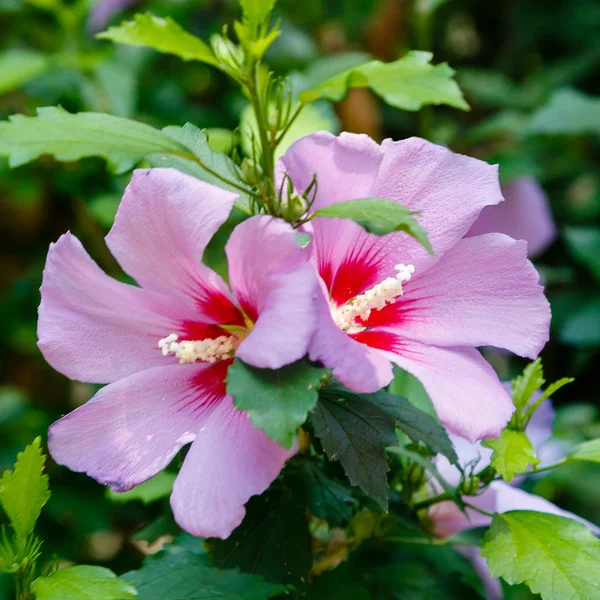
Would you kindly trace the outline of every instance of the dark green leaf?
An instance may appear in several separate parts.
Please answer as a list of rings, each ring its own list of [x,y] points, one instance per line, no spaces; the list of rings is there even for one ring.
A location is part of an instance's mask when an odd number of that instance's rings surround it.
[[[305,597],[308,600],[332,600],[336,599],[351,600],[370,600],[372,597],[364,582],[359,578],[360,574],[355,571],[347,561],[331,572],[326,572],[314,579]]]
[[[389,392],[406,398],[415,406],[422,411],[427,413],[439,422],[432,402],[420,381],[411,374],[403,370],[396,366],[393,367],[394,378],[388,388]]]
[[[227,393],[232,396],[237,409],[247,412],[254,426],[264,431],[271,438],[287,448],[291,448],[296,431],[306,420],[309,412],[316,406],[321,378],[327,373],[326,369],[314,367],[302,360],[277,370],[254,368],[237,359],[228,369],[227,378]]]
[[[389,469],[385,451],[386,447],[396,445],[398,441],[395,431],[393,419],[379,407],[356,395],[341,396],[335,389],[323,390],[312,419],[314,430],[330,460],[339,460],[347,475],[351,484],[359,486],[365,493],[371,495],[386,511],[388,504],[388,485],[386,473]]]
[[[0,503],[9,519],[16,534],[21,540],[25,540],[33,530],[44,506],[50,498],[48,476],[43,473],[46,458],[41,448],[41,439],[38,437],[18,455],[14,470],[6,470],[0,480]]]
[[[414,441],[424,443],[435,453],[443,454],[451,463],[458,464],[458,458],[445,429],[437,420],[402,397],[381,391],[374,394],[363,395],[364,398],[378,406],[393,418],[394,418],[397,426]]]
[[[582,227],[568,227],[564,230],[564,234],[567,245],[574,257],[586,265],[597,279],[600,279],[600,228],[592,226]]]
[[[247,513],[242,523],[227,540],[213,540],[213,555],[216,563],[221,567],[239,567],[242,571],[262,575],[267,581],[299,585],[304,581],[312,565],[311,543],[304,506],[298,506],[289,490],[274,490],[257,497],[252,497],[247,506]]]
[[[352,515],[352,507],[355,502],[348,487],[328,477],[315,459],[305,456],[299,456],[294,459],[294,464],[298,469],[300,488],[306,504],[308,508],[314,516],[326,520],[331,526],[338,527]]]
[[[119,43],[137,46],[149,46],[162,53],[173,54],[186,61],[195,60],[217,66],[218,62],[211,48],[199,38],[187,32],[178,24],[168,17],[163,18],[148,14],[136,14],[133,21],[126,21],[99,34],[95,37]]]
[[[484,440],[481,444],[485,447],[493,449],[491,460],[491,465],[502,478],[507,482],[511,482],[516,475],[525,471],[530,464],[533,466],[538,465],[540,461],[536,456],[536,452],[531,442],[525,433],[521,431],[515,431],[508,429],[504,429],[501,434],[501,438]]]
[[[312,89],[302,93],[299,98],[304,102],[310,102],[322,98],[337,102],[343,99],[351,87],[369,87],[390,105],[400,109],[415,111],[428,104],[444,104],[465,110],[469,108],[453,78],[454,72],[445,62],[434,66],[430,64],[433,54],[426,52],[413,51],[395,62],[385,63],[376,60],[357,66],[337,75]]]
[[[351,219],[361,226],[367,231],[379,235],[383,235],[400,231],[407,233],[425,247],[429,253],[434,253],[425,231],[413,217],[415,213],[392,200],[377,198],[363,198],[327,205],[314,212],[314,217],[341,218]]]
[[[494,517],[491,528],[485,536],[481,555],[486,558],[492,576],[501,577],[511,584],[526,583],[534,593],[539,593],[544,600],[597,600],[600,596],[600,580],[598,568],[600,561],[600,542],[587,527],[576,521],[559,516],[531,511],[512,511]]]
[[[139,591],[140,600],[264,600],[284,591],[285,586],[268,583],[259,576],[239,572],[237,569],[220,569],[211,565],[208,555],[193,553],[181,548],[171,548],[148,558],[140,570],[127,573],[122,578],[133,583]]]
[[[48,578],[40,578],[35,581],[33,587],[37,600],[129,600],[137,598],[137,593],[134,587],[119,578],[111,571],[103,567],[95,566],[80,565],[59,570],[53,573]]]
[[[588,96],[574,89],[566,88],[556,91],[544,105],[533,114],[528,130],[530,133],[537,134],[565,135],[572,134],[600,133],[600,98]]]

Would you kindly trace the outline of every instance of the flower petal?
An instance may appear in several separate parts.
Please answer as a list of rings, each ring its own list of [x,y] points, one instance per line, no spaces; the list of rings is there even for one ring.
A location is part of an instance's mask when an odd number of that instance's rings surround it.
[[[119,282],[107,276],[89,256],[78,239],[68,232],[50,247],[44,272],[41,290],[42,301],[39,309],[38,332],[38,345],[46,360],[56,369],[72,379],[97,383],[107,383],[154,366],[163,365],[167,359],[161,355],[156,342],[171,332],[178,331],[187,314],[170,297]]]
[[[542,253],[556,238],[556,226],[553,220],[548,199],[543,189],[535,179],[530,177],[523,177],[501,187],[505,202],[495,206],[489,206],[484,209],[469,231],[468,236],[479,235],[494,232],[504,233],[516,239],[526,240],[528,255],[532,258]]]
[[[218,275],[201,263],[204,250],[215,233],[228,217],[236,195],[173,169],[136,170],[124,195],[113,226],[106,239],[107,245],[125,272],[133,278],[144,288],[176,294],[196,310],[198,319],[207,322],[238,325],[238,313],[226,285]]]
[[[313,300],[317,287],[317,280],[314,270],[308,261],[309,253],[297,246],[295,234],[291,226],[283,221],[269,217],[252,217],[236,227],[226,246],[231,286],[241,306],[254,324],[252,331],[238,348],[236,355],[245,362],[257,367],[275,369],[295,361],[305,355],[315,326]]]
[[[503,387],[493,369],[476,350],[470,348],[454,347],[442,348],[434,346],[427,346],[411,340],[405,340],[391,334],[384,338],[382,334],[376,332],[368,342],[385,350],[384,354],[395,363],[419,379],[430,397],[440,420],[451,432],[466,438],[472,442],[488,437],[498,437],[514,411],[512,400]]]
[[[422,273],[465,235],[483,208],[502,201],[496,166],[458,154],[419,138],[412,138],[398,142],[386,140],[379,147],[367,136],[344,133],[338,137],[322,132],[300,139],[291,146],[281,160],[279,171],[287,171],[297,190],[301,192],[307,188],[316,173],[319,186],[313,208],[358,198],[372,197],[389,199],[420,213],[416,218],[427,232],[435,253],[434,257],[429,256],[419,243],[403,233],[385,236],[389,248],[389,269],[398,263],[413,264]]]
[[[368,326],[392,326],[405,337],[440,346],[494,346],[507,349],[519,355],[535,359],[549,338],[550,307],[538,282],[539,275],[526,256],[526,244],[501,234],[489,234],[461,240],[430,269],[423,275],[415,274],[410,282],[405,285],[403,298],[379,311],[372,311]]]
[[[309,349],[310,360],[321,362],[325,367],[333,369],[333,375],[347,387],[357,392],[364,393],[372,393],[389,384],[393,377],[392,366],[389,359],[379,352],[371,348],[366,344],[360,343],[337,327],[330,314],[328,303],[324,295],[320,294],[314,303],[317,315],[317,325]]]
[[[176,520],[183,529],[196,536],[226,538],[242,522],[245,512],[244,505],[251,496],[262,493],[279,474],[286,460],[295,453],[295,449],[289,450],[270,440],[263,431],[253,428],[247,414],[234,408],[231,398],[227,397],[215,410],[199,430],[174,485],[171,503]]]
[[[221,402],[225,394],[225,376],[228,362],[214,364],[176,365],[154,368],[135,374],[103,388],[87,403],[53,424],[49,430],[49,450],[55,461],[77,472],[83,472],[118,491],[128,490],[153,476],[167,466],[179,449],[194,439],[196,433],[216,403]]]

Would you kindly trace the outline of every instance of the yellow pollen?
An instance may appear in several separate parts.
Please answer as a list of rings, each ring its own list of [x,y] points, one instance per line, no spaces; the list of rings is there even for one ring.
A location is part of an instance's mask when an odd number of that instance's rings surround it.
[[[240,344],[242,340],[235,336],[220,336],[213,339],[209,338],[202,340],[189,340],[178,342],[179,335],[173,333],[158,341],[158,347],[162,350],[163,357],[173,353],[178,359],[181,364],[187,363],[188,364],[195,363],[197,360],[211,363],[230,358]]]
[[[363,331],[365,327],[356,325],[356,319],[366,321],[369,317],[372,310],[380,310],[389,304],[393,304],[403,293],[403,284],[409,281],[415,270],[413,265],[398,264],[394,267],[398,272],[395,277],[389,277],[365,292],[355,297],[345,305],[338,307],[332,306],[331,311],[333,319],[337,326],[349,333],[356,333]]]

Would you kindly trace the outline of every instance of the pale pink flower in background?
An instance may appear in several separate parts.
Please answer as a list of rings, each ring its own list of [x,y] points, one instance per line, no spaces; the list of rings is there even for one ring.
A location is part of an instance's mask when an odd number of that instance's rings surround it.
[[[558,515],[578,520],[590,528],[597,536],[600,532],[600,528],[538,496],[526,492],[516,487],[522,479],[516,479],[510,484],[503,481],[494,481],[481,495],[465,499],[471,504],[492,513],[501,513],[513,510],[528,510]],[[432,507],[429,512],[434,532],[441,537],[448,537],[472,528],[490,526],[492,518],[467,507],[465,514],[452,502],[443,502]],[[526,431],[535,449],[542,466],[558,461],[566,453],[559,443],[551,438],[554,413],[550,400],[545,400],[535,413]],[[472,443],[462,437],[451,435],[451,439],[458,456],[459,464],[468,472],[474,469],[477,473],[490,464],[492,450],[484,447],[479,443]],[[480,549],[476,547],[461,547],[461,552],[470,559],[485,585],[489,597],[495,600],[502,597],[500,582],[490,576],[485,559],[479,556]],[[450,463],[445,457],[438,455],[436,465],[441,475],[450,485],[457,486],[462,478],[458,468]],[[435,486],[434,492],[441,492],[440,486]],[[540,396],[539,391],[534,398]]]
[[[291,146],[277,166],[279,180],[287,173],[299,193],[307,189],[316,174],[318,189],[313,209],[357,198],[387,198],[421,214],[416,217],[429,236],[435,255],[430,257],[421,245],[404,233],[376,237],[349,220],[316,218],[311,223],[313,260],[320,275],[323,293],[318,300],[318,327],[310,349],[311,359],[323,362],[345,386],[359,392],[375,392],[392,380],[392,362],[416,376],[426,389],[442,422],[452,431],[472,440],[498,435],[513,411],[512,402],[493,370],[474,347],[493,345],[534,359],[548,339],[550,311],[533,265],[527,260],[525,243],[497,233],[464,238],[484,207],[502,202],[496,167],[416,138],[395,142],[388,140],[379,145],[365,135],[343,134],[338,137],[322,132],[300,139]]]
[[[136,4],[140,4],[140,0],[100,0],[93,6],[88,19],[88,28],[90,32],[95,33],[104,30],[112,17],[127,8]]]
[[[543,252],[556,239],[556,226],[553,219],[548,199],[543,189],[533,177],[522,177],[501,186],[502,192],[505,200],[502,204],[485,207],[469,231],[468,236],[478,235],[495,232],[504,233],[516,239],[521,239],[527,242],[528,257],[534,258]]]
[[[51,246],[44,272],[38,328],[39,347],[50,365],[74,380],[107,384],[86,404],[55,423],[49,430],[49,449],[56,462],[85,473],[118,491],[128,490],[163,470],[182,447],[193,442],[174,486],[171,502],[177,522],[195,535],[226,537],[243,520],[245,501],[268,488],[294,450],[286,450],[251,425],[246,413],[237,411],[226,392],[225,379],[233,354],[255,367],[275,369],[304,357],[315,323],[312,301],[318,285],[313,270],[290,225],[270,217],[252,217],[235,228],[226,246],[232,294],[222,278],[200,262],[206,245],[228,216],[236,195],[170,169],[136,171],[127,189],[106,244],[123,269],[141,288],[109,278],[91,259],[77,238],[68,233]]]

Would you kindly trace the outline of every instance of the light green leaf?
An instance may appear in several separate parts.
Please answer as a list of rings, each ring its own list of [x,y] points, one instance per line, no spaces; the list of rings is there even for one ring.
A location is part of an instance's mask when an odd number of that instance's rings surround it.
[[[145,482],[128,491],[120,493],[116,492],[107,487],[107,497],[114,502],[124,503],[138,500],[145,504],[149,504],[170,495],[176,475],[165,471],[163,471]]]
[[[567,245],[573,256],[587,266],[596,278],[600,280],[600,228],[593,226],[582,226],[580,227],[567,227],[564,231],[564,235]]]
[[[96,35],[100,39],[110,40],[114,42],[137,46],[146,46],[151,47],[160,52],[175,55],[186,61],[194,60],[217,66],[218,62],[211,48],[200,39],[186,31],[178,24],[169,17],[163,18],[148,13],[135,15],[134,20],[124,22]]]
[[[492,577],[501,577],[512,585],[524,583],[535,593],[540,594],[543,600],[597,600],[600,596],[600,579],[598,572],[600,561],[600,541],[582,524],[574,520],[554,515],[529,511],[511,511],[494,517],[492,524],[484,539],[481,555],[486,559]]]
[[[581,461],[596,462],[600,463],[600,439],[594,439],[579,444],[574,447],[569,454],[568,459]]]
[[[445,62],[434,66],[430,64],[433,54],[426,52],[413,51],[393,63],[385,63],[376,60],[357,66],[337,75],[312,89],[302,92],[299,99],[304,102],[312,102],[322,97],[335,102],[341,101],[352,87],[369,87],[391,106],[405,110],[415,111],[428,104],[444,104],[465,110],[470,109],[453,77],[454,72]]]
[[[338,203],[325,206],[314,212],[314,217],[339,218],[345,218],[353,220],[367,231],[379,235],[383,235],[400,231],[405,232],[418,241],[429,253],[434,254],[426,232],[411,215],[417,214],[392,200],[377,198],[363,198]]]
[[[0,94],[19,88],[23,84],[43,73],[48,69],[48,60],[44,54],[33,50],[6,50],[0,54]]]
[[[550,98],[547,103],[534,113],[528,128],[529,133],[559,135],[596,133],[600,133],[600,98],[586,95],[576,90],[568,88],[564,88],[555,92]]]
[[[329,371],[325,369],[314,367],[302,360],[277,370],[254,368],[237,359],[229,368],[227,375],[227,393],[232,396],[237,409],[247,412],[254,426],[264,431],[267,436],[287,448],[291,448],[296,431],[306,420],[308,413],[316,406],[321,378]]]
[[[149,164],[154,167],[172,167],[207,182],[230,191],[239,195],[235,205],[246,214],[252,214],[252,202],[249,189],[241,180],[242,176],[239,167],[226,155],[212,149],[205,131],[201,130],[191,123],[187,123],[182,127],[172,126],[166,127],[162,131],[174,141],[180,143],[191,156],[186,157],[172,153],[150,154],[145,157]]]
[[[41,439],[38,437],[18,455],[14,470],[6,470],[0,480],[0,504],[9,518],[16,535],[22,539],[27,538],[34,528],[42,509],[50,497],[48,481],[48,476],[43,473],[46,458],[41,449]]]
[[[277,0],[240,0],[244,16],[250,23],[257,25],[261,25],[272,10]]]
[[[286,586],[268,583],[260,576],[240,572],[236,569],[221,569],[211,566],[208,555],[190,552],[180,548],[174,548],[147,558],[141,569],[127,573],[121,577],[126,580],[132,582],[138,590],[141,600],[264,600],[285,591]]]
[[[106,568],[95,566],[80,565],[56,571],[46,578],[39,578],[34,582],[33,587],[37,600],[129,600],[137,598],[137,593],[134,587],[118,578],[113,572]]]
[[[515,378],[512,383],[512,390],[513,402],[518,411],[523,409],[529,402],[535,392],[543,386],[545,382],[542,363],[540,357],[534,361],[528,364],[523,371],[523,373]]]
[[[104,158],[119,172],[125,172],[145,156],[152,153],[169,153],[193,157],[187,149],[170,136],[148,125],[130,120],[99,113],[87,112],[72,114],[58,107],[45,107],[37,109],[38,117],[29,117],[22,115],[9,116],[9,122],[0,122],[0,155],[7,156],[11,167],[17,167],[48,153],[61,161],[74,161],[85,157],[98,156]]]
[[[504,429],[500,438],[483,440],[482,444],[486,447],[494,450],[491,459],[491,466],[508,482],[512,481],[516,475],[522,472],[530,465],[537,465],[540,461],[536,456],[536,452],[527,435],[523,432]]]

